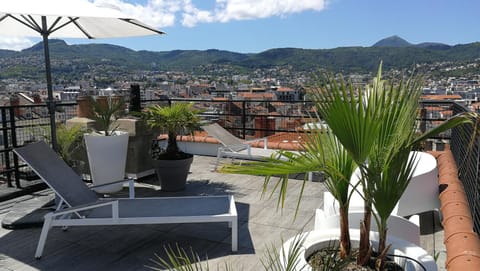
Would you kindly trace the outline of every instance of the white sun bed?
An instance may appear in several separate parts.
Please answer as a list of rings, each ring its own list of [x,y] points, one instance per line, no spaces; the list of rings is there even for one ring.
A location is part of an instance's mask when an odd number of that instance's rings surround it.
[[[44,141],[27,145],[23,147],[14,149],[15,153],[27,163],[33,170],[58,196],[63,204],[59,204],[58,210],[51,212],[46,215],[36,252],[34,257],[41,258],[49,230],[55,226],[62,226],[120,225],[143,224],[190,223],[217,222],[227,222],[231,229],[232,237],[231,246],[233,252],[238,250],[238,228],[237,213],[233,195],[150,198],[123,199],[102,199],[85,184],[81,179]]]
[[[271,157],[275,157],[282,159],[280,155],[278,150],[270,149],[267,148],[267,138],[260,138],[249,141],[245,141],[236,137],[217,123],[213,123],[206,125],[202,126],[202,129],[206,131],[208,135],[213,137],[217,139],[222,145],[222,146],[218,148],[217,155],[217,160],[214,169],[216,170],[218,166],[220,159],[224,157],[229,158],[234,158],[248,160],[262,160]],[[263,141],[264,148],[252,147],[249,143],[256,141]]]

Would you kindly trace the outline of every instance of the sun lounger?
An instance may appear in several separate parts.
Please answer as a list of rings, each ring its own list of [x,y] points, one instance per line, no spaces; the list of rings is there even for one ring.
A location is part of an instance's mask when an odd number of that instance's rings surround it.
[[[61,200],[57,210],[46,214],[35,256],[41,258],[49,230],[53,227],[104,225],[158,224],[181,223],[227,222],[231,228],[232,236],[231,246],[233,251],[237,251],[238,245],[238,227],[237,214],[234,199],[231,195],[152,198],[142,198],[102,199],[85,184],[81,179],[44,141],[27,145],[23,147],[14,149],[15,153],[29,165],[33,170],[58,196]]]
[[[219,162],[221,158],[225,157],[249,160],[260,160],[271,157],[274,155],[278,154],[278,150],[268,149],[267,146],[267,138],[261,138],[250,141],[245,141],[236,137],[217,123],[213,123],[208,125],[202,126],[202,129],[206,131],[208,135],[213,137],[217,139],[222,145],[222,146],[218,148],[217,155],[217,160],[214,169],[218,167]],[[253,147],[249,144],[256,141],[263,141],[263,148]]]

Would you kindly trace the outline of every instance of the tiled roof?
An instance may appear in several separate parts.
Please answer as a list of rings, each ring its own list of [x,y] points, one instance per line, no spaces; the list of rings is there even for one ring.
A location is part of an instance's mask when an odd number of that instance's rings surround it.
[[[286,87],[281,87],[277,89],[277,91],[282,92],[288,92],[295,91],[294,89]]]
[[[461,99],[463,98],[459,95],[423,95],[422,94],[421,99],[428,100],[456,100]]]
[[[439,106],[427,106],[423,108],[426,109],[428,111],[443,111],[444,109],[443,107]]]
[[[239,93],[238,96],[246,98],[255,99],[272,98],[274,97],[274,94],[272,93]]]

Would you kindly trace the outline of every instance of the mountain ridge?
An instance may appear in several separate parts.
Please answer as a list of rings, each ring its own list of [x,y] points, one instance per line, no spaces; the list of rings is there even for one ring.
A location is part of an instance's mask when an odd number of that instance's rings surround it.
[[[231,66],[238,72],[249,72],[259,68],[269,68],[279,66],[287,66],[296,71],[305,71],[309,72],[320,69],[324,69],[336,72],[349,73],[354,72],[367,73],[375,70],[381,60],[385,69],[408,69],[419,63],[452,62],[458,62],[471,61],[480,58],[480,42],[450,46],[439,43],[428,42],[417,44],[412,44],[396,35],[382,40],[369,47],[363,47],[355,46],[326,49],[274,48],[257,53],[241,53],[218,49],[194,50],[149,51],[145,50],[137,51],[117,45],[105,44],[68,45],[62,40],[51,39],[49,42],[53,73],[67,73],[69,77],[76,78],[79,74],[94,71],[112,71],[125,72],[138,70],[153,71],[182,71],[186,72],[199,71],[204,71],[212,66]],[[41,79],[43,71],[43,58],[42,41],[20,52],[7,50],[0,50],[0,65],[5,68],[0,74],[0,78],[20,77],[25,75],[21,73],[26,70],[30,72],[29,76],[35,76],[36,72]]]

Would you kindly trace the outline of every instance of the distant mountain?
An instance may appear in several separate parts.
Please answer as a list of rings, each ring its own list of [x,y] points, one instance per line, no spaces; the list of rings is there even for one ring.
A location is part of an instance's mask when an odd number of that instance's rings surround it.
[[[383,39],[374,44],[372,47],[406,47],[411,46],[413,45],[400,37],[396,35],[395,35]]]
[[[441,43],[429,42],[423,42],[425,43],[416,44],[415,46],[417,47],[430,49],[437,50],[447,50],[451,48],[451,47],[452,46]]]
[[[9,57],[14,55],[18,52],[10,50],[6,50],[0,49],[0,58],[5,57]]]
[[[452,46],[441,43],[431,42],[425,42],[417,44],[413,44],[400,37],[396,35],[390,37],[388,37],[381,40],[375,43],[372,47],[408,47],[413,46],[415,47],[435,50],[446,50],[451,48]]]
[[[158,52],[146,51],[136,51],[120,46],[104,44],[69,45],[61,40],[49,40],[53,74],[62,74],[64,78],[75,79],[93,75],[98,76],[112,77],[137,71],[179,71],[203,73],[207,72],[222,71],[226,67],[231,71],[247,73],[259,68],[269,68],[281,66],[289,67],[294,71],[310,72],[320,69],[325,69],[335,72],[350,73],[354,72],[365,73],[374,71],[382,59],[384,69],[400,69],[411,68],[414,64],[442,62],[465,62],[480,58],[480,42],[453,46],[437,43],[423,43],[414,45],[397,36],[393,36],[382,40],[370,47],[345,47],[330,49],[277,48],[254,54],[246,54],[214,49],[208,50],[178,50]],[[20,52],[5,50],[0,50],[0,78],[20,77],[43,78],[43,49],[42,44],[38,43],[31,47]]]
[[[50,39],[49,42],[49,47],[53,47],[58,51],[65,50],[69,50],[69,46],[65,41],[57,39]],[[43,53],[43,42],[40,42],[36,44],[29,48],[22,50],[23,53],[34,53],[39,52]]]
[[[144,53],[149,55],[149,59],[156,62],[157,65],[169,67],[176,69],[180,68],[185,69],[192,68],[192,66],[206,65],[211,64],[229,64],[243,61],[249,58],[249,54],[244,54],[227,51],[212,49],[208,50],[177,50],[165,52],[158,52],[156,53],[152,52]]]

